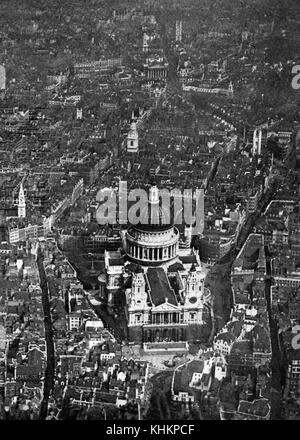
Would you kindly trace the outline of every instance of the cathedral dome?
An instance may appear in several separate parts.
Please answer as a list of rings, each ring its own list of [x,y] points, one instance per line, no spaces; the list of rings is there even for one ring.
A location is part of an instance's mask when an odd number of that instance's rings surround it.
[[[160,265],[173,260],[177,257],[179,237],[179,232],[170,219],[171,215],[167,210],[160,206],[159,199],[159,192],[157,186],[152,186],[149,193],[149,200],[141,210],[139,215],[140,221],[136,224],[132,224],[128,229],[126,233],[126,253],[129,259],[144,266],[148,265]]]

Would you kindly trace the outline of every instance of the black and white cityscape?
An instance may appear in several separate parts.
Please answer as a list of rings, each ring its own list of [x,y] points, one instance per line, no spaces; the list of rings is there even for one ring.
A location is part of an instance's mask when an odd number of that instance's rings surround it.
[[[116,421],[121,427],[122,421],[289,420],[300,419],[300,6],[298,0],[0,0],[0,420]]]

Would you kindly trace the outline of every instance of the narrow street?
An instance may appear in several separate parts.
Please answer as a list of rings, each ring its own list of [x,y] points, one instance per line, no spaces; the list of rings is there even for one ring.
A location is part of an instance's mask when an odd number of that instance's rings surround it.
[[[37,262],[40,279],[40,284],[42,291],[42,301],[44,316],[45,338],[46,342],[47,358],[47,363],[45,372],[43,402],[42,400],[40,411],[40,419],[44,420],[47,416],[48,408],[48,401],[51,394],[54,386],[55,364],[55,358],[53,338],[53,330],[50,309],[48,286],[43,263],[43,256],[40,247],[38,251]]]
[[[208,275],[206,282],[214,294],[214,305],[215,327],[216,331],[220,330],[228,320],[233,303],[232,292],[230,286],[230,274],[232,265],[240,250],[246,241],[254,226],[256,221],[260,216],[274,196],[277,186],[276,180],[262,197],[256,212],[250,214],[241,229],[237,238],[236,245],[232,246],[231,250],[216,264]]]
[[[271,419],[276,420],[281,420],[282,404],[282,388],[284,384],[284,380],[285,376],[284,371],[284,366],[282,353],[279,346],[278,335],[278,325],[272,315],[271,302],[271,283],[272,285],[271,277],[272,273],[271,268],[271,256],[268,248],[266,245],[265,247],[267,275],[265,282],[265,292],[267,304],[271,337],[272,355],[271,368],[272,372],[271,393]]]

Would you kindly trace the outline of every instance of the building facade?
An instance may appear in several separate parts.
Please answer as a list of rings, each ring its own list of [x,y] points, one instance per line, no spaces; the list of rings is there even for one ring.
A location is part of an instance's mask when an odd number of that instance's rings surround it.
[[[125,305],[127,320],[129,340],[133,342],[148,344],[182,342],[199,337],[203,323],[202,315],[206,292],[204,288],[204,276],[198,254],[191,251],[188,255],[185,248],[184,255],[180,253],[179,244],[179,233],[172,223],[166,221],[165,213],[158,205],[158,191],[156,187],[150,189],[149,207],[149,215],[156,220],[150,223],[131,225],[124,233],[123,240],[124,256],[117,252],[106,252],[105,259],[105,276],[100,275],[99,280],[106,283],[106,292],[109,305],[118,303],[119,297],[125,294]]]

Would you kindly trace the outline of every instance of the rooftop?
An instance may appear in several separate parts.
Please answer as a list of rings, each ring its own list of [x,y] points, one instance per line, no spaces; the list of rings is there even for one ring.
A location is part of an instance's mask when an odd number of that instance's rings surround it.
[[[148,270],[146,275],[149,282],[150,290],[150,295],[152,303],[157,306],[163,303],[167,300],[171,305],[177,305],[177,303],[174,291],[171,289],[170,284],[164,269],[160,267],[156,268],[151,268],[151,266]]]

